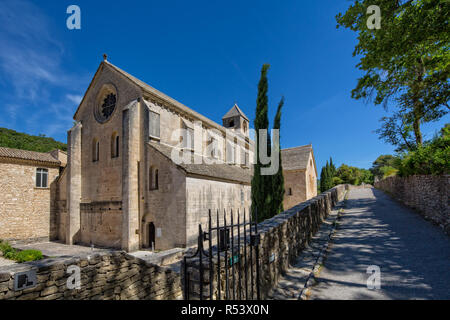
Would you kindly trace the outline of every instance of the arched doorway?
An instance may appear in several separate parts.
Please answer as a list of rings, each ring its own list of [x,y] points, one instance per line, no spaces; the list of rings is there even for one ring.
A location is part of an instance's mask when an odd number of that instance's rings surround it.
[[[155,244],[155,226],[153,222],[150,222],[148,225],[148,242],[149,248],[154,248]]]

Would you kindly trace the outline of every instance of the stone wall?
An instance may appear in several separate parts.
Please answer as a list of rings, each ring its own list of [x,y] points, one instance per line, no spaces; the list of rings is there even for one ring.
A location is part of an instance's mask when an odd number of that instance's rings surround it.
[[[48,167],[42,164],[24,162],[6,163],[1,161],[0,166],[0,239],[15,240],[46,239],[50,239],[50,230],[57,229],[52,225],[56,212],[52,206],[51,195],[55,193],[56,187],[55,180],[59,173],[59,168],[55,167]],[[48,168],[48,188],[36,188],[36,168]]]
[[[121,251],[104,252],[82,257],[49,259],[38,262],[33,262],[3,267],[0,271],[0,300],[108,300],[166,300],[178,298],[181,294],[180,278],[178,273],[167,267],[158,266],[133,257]],[[37,287],[19,291],[14,291],[14,273],[26,271],[34,268],[37,273]],[[69,277],[73,274],[67,272],[68,267],[74,265],[80,267],[81,284],[79,289],[69,289],[67,285]]]
[[[408,177],[390,177],[382,180],[375,183],[375,187],[386,192],[406,205],[416,210],[425,218],[440,226],[450,236],[450,207],[448,201],[450,194],[450,175],[432,176],[434,175],[417,175]]]
[[[291,262],[292,264],[318,230],[322,222],[328,215],[332,209],[338,202],[343,200],[348,186],[346,185],[339,185],[323,193],[318,196],[300,204],[270,219],[258,224],[258,229],[260,237],[260,242],[258,246],[259,253],[261,298],[265,299],[272,288],[277,284],[280,277],[285,273]],[[189,262],[188,271],[190,275],[190,285],[191,297],[198,297],[199,287],[198,274],[196,274],[196,268],[191,266],[198,265],[198,261],[193,260]],[[204,259],[205,270],[204,285],[204,296],[209,298],[209,267]],[[214,295],[217,295],[217,258],[216,249],[213,250],[215,254],[213,258],[214,268],[213,276],[214,286]],[[224,297],[225,283],[225,274],[221,272],[221,278],[222,282],[221,287],[222,297]],[[241,268],[242,277],[246,277],[243,262]],[[241,247],[240,260],[243,260],[243,253]],[[229,271],[229,284],[231,281],[232,273]],[[222,268],[224,272],[223,258],[221,258]],[[182,273],[182,282],[184,285],[184,276]],[[247,252],[247,260],[251,256]],[[235,273],[238,266],[236,264]],[[250,273],[249,268],[246,272]],[[255,256],[253,252],[253,260]]]
[[[104,202],[80,203],[80,210],[81,234],[80,239],[81,243],[86,245],[95,244],[96,246],[100,246],[114,248],[121,248],[122,232],[122,201],[106,201]]]
[[[209,209],[213,209],[212,216],[212,225],[216,226],[217,215],[215,210],[219,209],[220,213],[220,223],[223,223],[223,214],[224,207],[230,215],[231,214],[229,209],[232,208],[235,221],[237,223],[237,209],[240,208],[242,214],[243,208],[250,208],[251,204],[251,186],[242,184],[202,179],[191,177],[187,177],[186,182],[186,239],[188,247],[196,244],[198,235],[198,225],[201,224],[205,229],[208,224],[208,215]]]
[[[291,170],[285,171],[284,169],[283,173],[284,179],[285,191],[283,203],[284,209],[289,209],[298,204],[307,200],[306,170]],[[288,192],[291,191],[291,194]]]
[[[148,164],[145,174],[144,195],[146,200],[141,220],[142,222],[142,243],[144,247],[151,247],[149,236],[149,224],[154,222],[155,230],[159,230],[155,235],[155,249],[160,250],[165,250],[177,247],[186,247],[186,177],[184,172],[160,153],[147,145],[147,154]],[[159,170],[158,185],[158,189],[150,188],[150,172],[151,168],[155,168]]]

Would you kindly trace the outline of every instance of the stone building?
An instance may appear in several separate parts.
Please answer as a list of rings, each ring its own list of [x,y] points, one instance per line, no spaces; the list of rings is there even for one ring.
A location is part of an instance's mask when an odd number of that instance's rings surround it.
[[[56,193],[59,174],[65,165],[67,156],[64,152],[57,150],[50,153],[41,153],[0,147],[0,239],[33,241],[40,240],[46,240],[57,237],[57,229],[56,225],[57,213],[53,204],[52,199]]]
[[[308,145],[298,147],[285,149],[281,150],[281,154],[285,189],[285,193],[283,205],[285,210],[286,210],[317,195],[317,170],[312,145]]]
[[[50,153],[40,153],[0,148],[0,238],[18,240],[46,239],[59,240],[69,244],[80,244],[119,248],[129,251],[152,247],[162,250],[178,247],[186,247],[196,244],[199,224],[207,225],[209,210],[227,210],[248,209],[251,204],[251,161],[254,155],[254,144],[249,135],[249,119],[236,104],[224,116],[220,125],[132,76],[107,61],[105,57],[96,72],[74,116],[75,124],[68,132],[68,154],[56,150]],[[316,195],[316,170],[311,146],[282,150],[286,188],[285,209]],[[44,175],[47,183],[41,183]]]
[[[195,243],[198,231],[198,224],[207,222],[209,209],[249,208],[251,199],[250,190],[251,175],[249,161],[253,154],[253,144],[248,135],[249,120],[236,104],[223,118],[223,126],[216,123],[148,85],[108,62],[105,58],[99,67],[74,116],[76,123],[68,133],[68,166],[62,175],[57,200],[59,215],[59,238],[69,244],[79,243],[121,248],[129,252],[154,245],[155,249],[167,249],[175,247],[185,247]]]

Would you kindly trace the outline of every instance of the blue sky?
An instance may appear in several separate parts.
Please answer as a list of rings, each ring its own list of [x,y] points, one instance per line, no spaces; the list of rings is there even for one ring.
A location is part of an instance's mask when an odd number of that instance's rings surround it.
[[[352,54],[357,35],[344,29],[336,29],[335,15],[348,7],[350,1],[264,1],[133,1],[45,1],[1,0],[0,6],[0,126],[32,134],[42,133],[65,142],[67,130],[72,126],[72,117],[102,58],[102,53],[107,53],[109,61],[218,123],[235,101],[253,121],[260,69],[263,63],[271,64],[269,75],[270,120],[272,125],[275,109],[280,98],[284,95],[286,100],[282,121],[282,148],[312,143],[319,170],[331,155],[338,165],[344,163],[368,169],[379,154],[393,153],[393,147],[383,143],[373,131],[379,127],[378,119],[387,114],[383,108],[351,99],[350,94],[360,73],[355,67],[358,61]],[[66,7],[76,3],[81,9],[81,30],[68,30],[66,26]],[[430,138],[447,121],[448,117],[439,122],[422,127],[425,137]]]

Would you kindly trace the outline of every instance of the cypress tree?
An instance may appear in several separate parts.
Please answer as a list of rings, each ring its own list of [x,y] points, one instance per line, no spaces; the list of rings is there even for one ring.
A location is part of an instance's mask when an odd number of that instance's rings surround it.
[[[281,132],[279,136],[278,145],[280,146],[279,151],[279,168],[276,174],[272,176],[272,189],[273,187],[272,196],[272,210],[271,215],[273,216],[278,214],[284,211],[283,202],[285,192],[284,185],[284,181],[282,165],[281,156],[281,146],[280,142],[281,138]],[[281,124],[281,114],[282,108],[284,104],[284,98],[282,98],[278,106],[277,112],[274,121],[274,125],[273,130],[280,130]]]
[[[332,179],[336,174],[336,168],[334,164],[333,165],[332,157],[330,157],[330,166],[332,175]]]
[[[327,189],[327,172],[326,167],[322,167],[320,178],[320,188],[322,193],[326,191]]]
[[[251,186],[252,204],[251,211],[254,218],[256,209],[258,213],[258,220],[261,221],[269,217],[271,198],[267,191],[271,191],[272,181],[272,176],[265,176],[261,175],[261,170],[262,164],[257,153],[255,157],[254,171]],[[267,94],[268,90],[268,86],[267,73],[270,65],[264,64],[261,70],[261,77],[258,86],[258,92],[256,106],[256,112],[254,124],[255,131],[256,147],[255,151],[259,152],[260,147],[259,144],[259,129],[268,129],[268,98]]]

